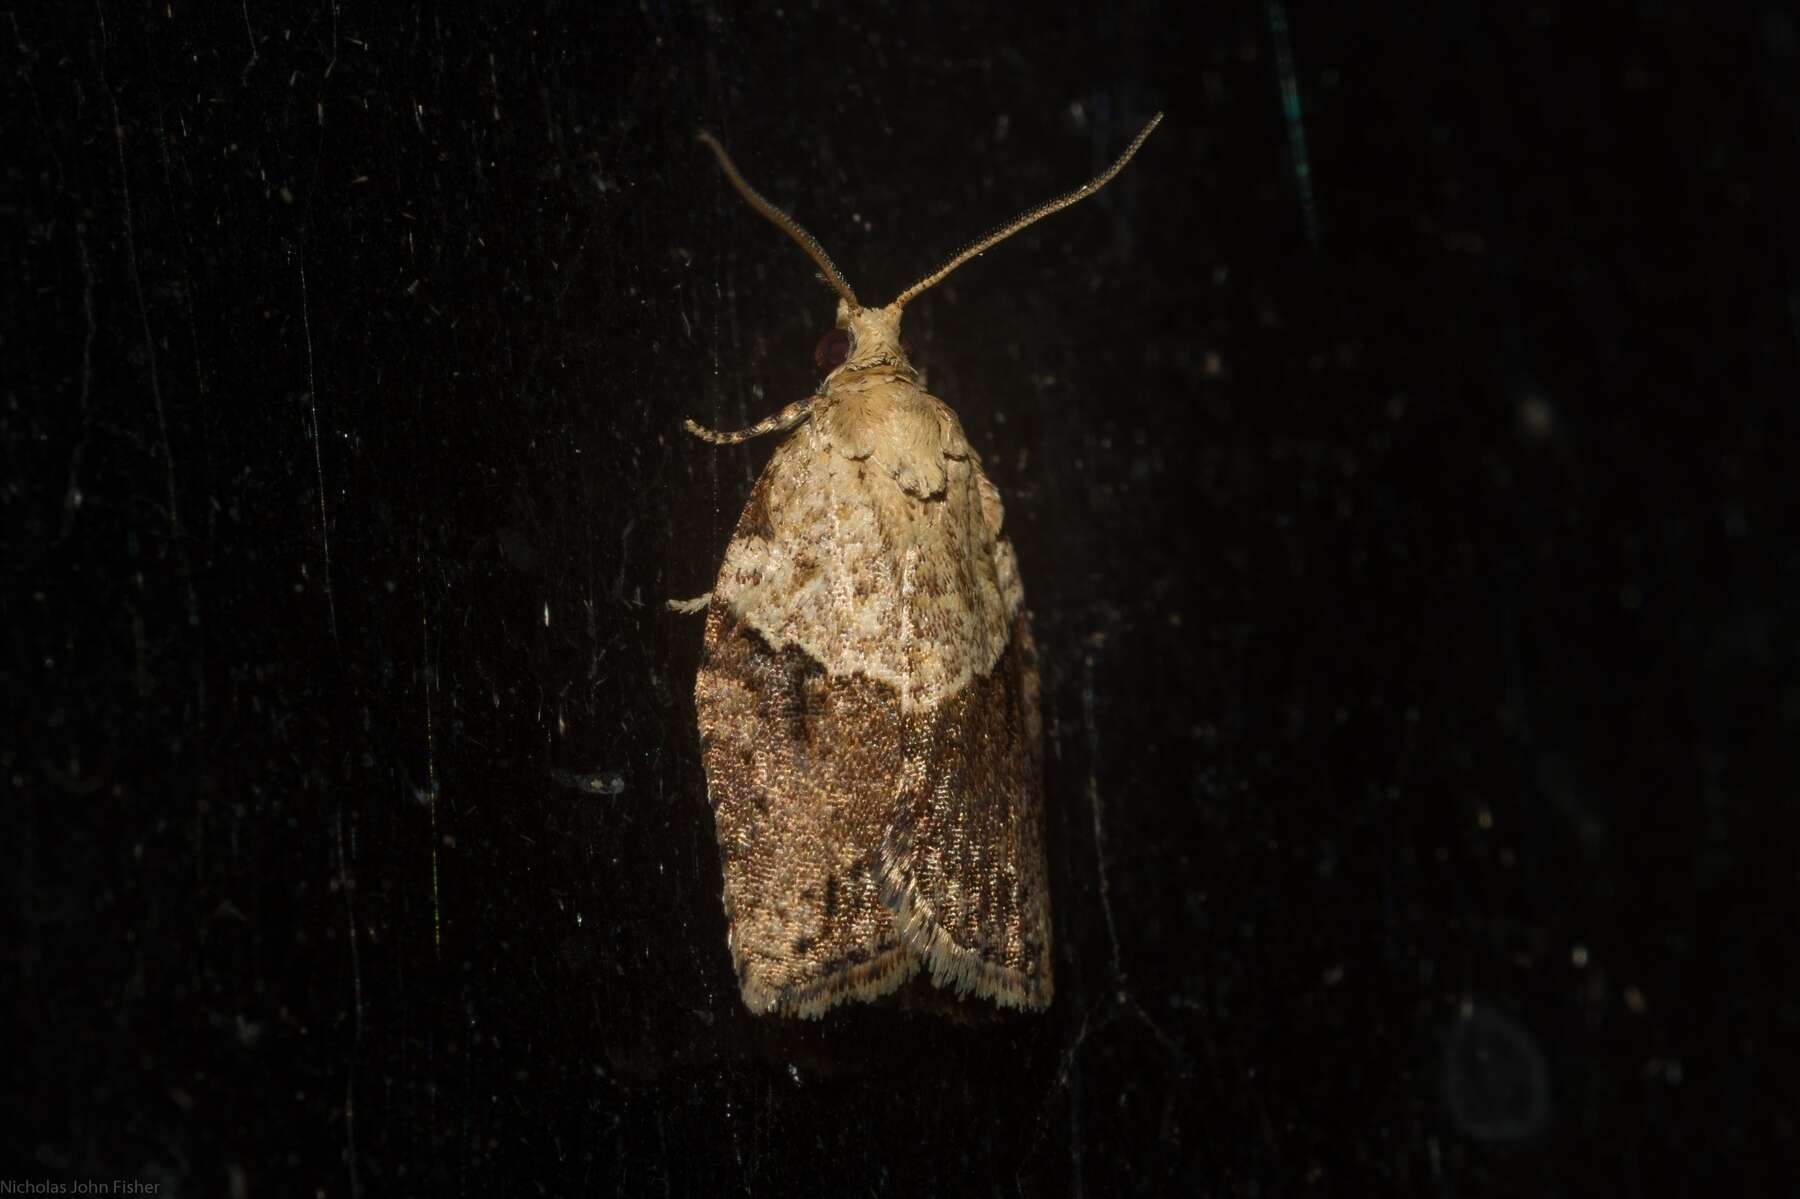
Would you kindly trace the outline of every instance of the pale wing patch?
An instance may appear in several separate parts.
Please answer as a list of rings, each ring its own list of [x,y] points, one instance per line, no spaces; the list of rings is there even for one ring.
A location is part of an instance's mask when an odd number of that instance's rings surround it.
[[[729,545],[715,594],[775,649],[797,645],[836,678],[858,673],[896,688],[906,712],[936,705],[991,669],[1004,649],[1022,598],[1012,554],[991,525],[979,484],[985,482],[972,458],[938,458],[945,479],[940,497],[921,500],[877,460],[845,457],[819,422],[808,422],[778,448],[769,465],[765,536],[740,535]]]

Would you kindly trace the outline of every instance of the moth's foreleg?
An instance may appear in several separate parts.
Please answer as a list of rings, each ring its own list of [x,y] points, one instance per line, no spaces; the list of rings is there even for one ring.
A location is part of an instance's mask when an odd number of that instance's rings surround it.
[[[687,431],[703,440],[720,445],[735,445],[756,437],[793,428],[807,418],[817,396],[809,396],[786,406],[772,416],[748,428],[732,432],[719,432],[703,427],[691,419],[684,421]]]
[[[665,601],[666,609],[683,614],[694,614],[704,611],[709,605],[713,594],[709,592],[699,596],[685,600],[672,598]]]

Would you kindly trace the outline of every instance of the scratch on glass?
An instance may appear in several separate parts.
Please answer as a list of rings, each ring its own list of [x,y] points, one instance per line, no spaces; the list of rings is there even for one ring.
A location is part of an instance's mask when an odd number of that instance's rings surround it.
[[[425,701],[425,727],[427,746],[427,783],[425,793],[421,798],[428,808],[430,825],[431,902],[434,951],[441,952],[441,911],[439,885],[437,802],[438,797],[432,703],[432,683],[434,675],[431,665],[430,632],[421,588],[422,679]],[[419,563],[423,579],[422,553]]]
[[[1308,241],[1315,244],[1320,240],[1321,229],[1314,199],[1303,117],[1284,0],[1268,0],[1267,11],[1273,40],[1280,86],[1284,119],[1288,136],[1290,154],[1303,225]]]
[[[320,529],[324,563],[324,588],[328,609],[328,617],[334,648],[339,648],[339,641],[332,578],[325,485],[322,467],[321,433],[318,416],[313,344],[311,337],[309,303],[305,267],[305,250],[302,244],[298,262],[302,309],[302,324],[306,348],[308,383],[307,396],[311,421],[311,432],[314,450],[316,479],[319,491]]]

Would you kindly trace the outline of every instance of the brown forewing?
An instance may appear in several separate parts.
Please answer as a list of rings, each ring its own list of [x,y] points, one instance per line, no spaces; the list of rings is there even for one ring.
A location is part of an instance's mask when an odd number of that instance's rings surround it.
[[[924,959],[935,983],[1016,1007],[1040,1008],[1052,998],[1051,942],[1042,786],[1041,728],[1036,657],[1026,612],[1018,613],[1008,646],[991,671],[934,708],[905,718],[899,791],[876,864],[884,904],[895,913],[903,941]]]
[[[904,714],[896,688],[858,673],[831,675],[805,650],[792,644],[776,649],[723,599],[715,598],[708,612],[704,658],[695,689],[702,748],[723,866],[730,947],[745,1002],[753,1011],[815,1016],[841,1000],[875,998],[899,986],[925,963],[938,983],[1009,1006],[1042,1007],[1050,998],[1050,936],[1041,795],[1041,737],[1036,659],[1025,612],[1018,611],[1006,649],[992,667],[934,705]],[[754,487],[733,539],[770,538],[769,491],[780,453]],[[949,573],[959,587],[995,565],[990,558]],[[935,502],[976,503],[973,484]],[[987,558],[1002,543],[989,539],[964,549]]]

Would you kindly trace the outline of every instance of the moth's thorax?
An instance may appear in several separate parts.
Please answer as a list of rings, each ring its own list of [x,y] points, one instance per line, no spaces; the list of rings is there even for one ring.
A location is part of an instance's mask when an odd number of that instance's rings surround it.
[[[906,492],[923,499],[942,496],[946,482],[946,460],[967,460],[973,455],[954,412],[908,379],[864,376],[829,385],[811,420],[834,452],[852,460],[873,462]]]
[[[917,373],[908,361],[900,336],[901,309],[892,305],[882,308],[857,308],[840,299],[835,324],[850,334],[852,341],[847,359],[826,378],[827,389],[835,381],[866,377],[885,377],[916,381]]]

